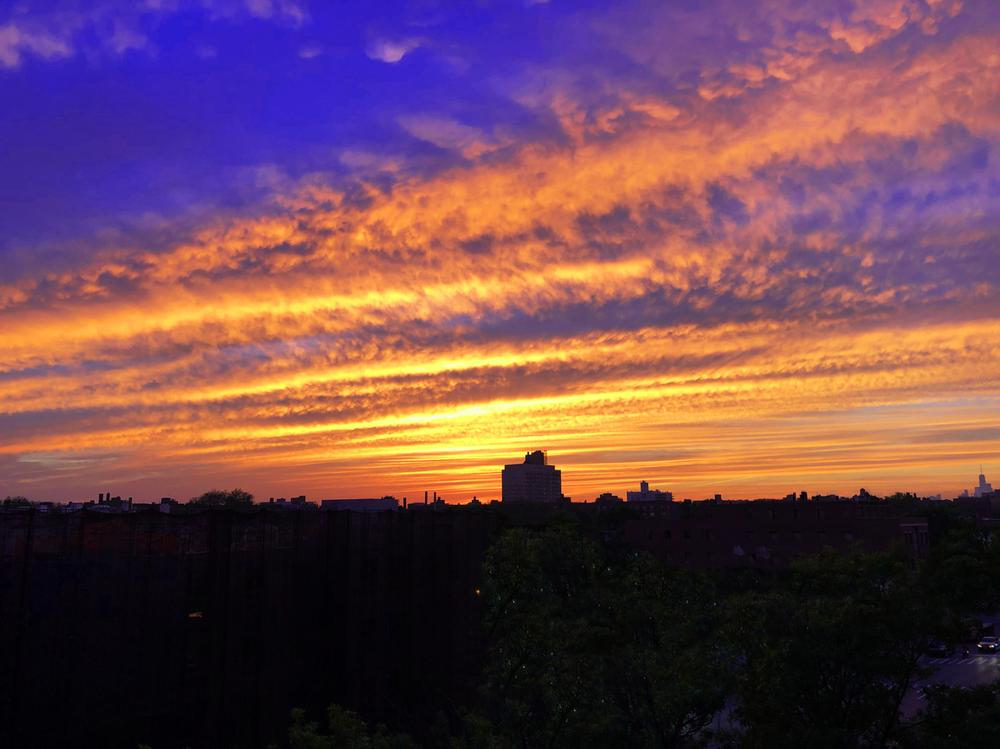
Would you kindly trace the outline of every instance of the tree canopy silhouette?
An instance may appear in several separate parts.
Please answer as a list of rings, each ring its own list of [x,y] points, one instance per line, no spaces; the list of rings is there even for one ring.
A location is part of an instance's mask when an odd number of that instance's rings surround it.
[[[214,489],[206,492],[201,495],[190,500],[190,504],[202,506],[231,508],[236,507],[248,507],[252,505],[253,501],[253,495],[239,488],[228,490],[224,490]]]

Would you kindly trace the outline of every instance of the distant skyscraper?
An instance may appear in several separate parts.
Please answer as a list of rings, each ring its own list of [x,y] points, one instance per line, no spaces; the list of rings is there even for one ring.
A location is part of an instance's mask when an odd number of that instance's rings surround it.
[[[561,472],[547,462],[546,454],[538,450],[526,454],[523,464],[507,464],[502,471],[502,502],[519,503],[535,502],[546,503],[557,503],[562,501],[561,480]]]
[[[640,491],[627,491],[627,502],[658,501],[672,501],[673,497],[672,492],[653,489],[651,490],[647,481],[642,481],[640,484]]]
[[[978,478],[979,484],[973,489],[973,497],[981,497],[993,493],[994,490],[991,484],[987,482],[981,466],[981,471]]]

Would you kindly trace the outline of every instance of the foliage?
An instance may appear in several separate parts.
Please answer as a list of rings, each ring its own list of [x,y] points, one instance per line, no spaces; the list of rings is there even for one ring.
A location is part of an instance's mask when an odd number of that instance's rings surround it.
[[[670,570],[644,556],[590,540],[569,522],[557,521],[540,530],[513,529],[504,534],[487,556],[484,587],[485,621],[491,648],[478,712],[466,721],[464,746],[608,746],[667,747],[700,745],[711,737],[710,726],[729,702],[728,731],[714,739],[748,747],[857,747],[886,745],[902,735],[900,705],[922,671],[919,660],[938,619],[938,603],[925,593],[926,579],[896,555],[826,552],[800,560],[784,573],[735,572],[713,576],[687,570]]]
[[[325,731],[321,730],[318,723],[306,721],[304,710],[298,709],[292,710],[292,724],[289,730],[289,743],[292,749],[416,749],[417,745],[407,735],[391,733],[384,725],[379,724],[372,730],[357,714],[338,705],[332,704],[327,708]]]
[[[995,572],[1000,568],[1000,541],[971,522],[952,522],[947,532],[932,545],[930,561],[925,569],[924,588],[937,602],[942,615],[957,620],[963,613],[994,610],[1000,605],[1000,583]]]
[[[214,489],[206,492],[200,496],[191,499],[190,503],[194,505],[213,507],[234,508],[252,506],[253,495],[241,489],[237,488],[229,491]]]
[[[672,572],[643,556],[631,554],[616,558],[577,532],[573,526],[561,520],[538,533],[516,528],[503,535],[487,557],[483,590],[487,632],[493,642],[483,688],[483,712],[475,726],[482,736],[484,725],[494,725],[493,745],[573,747],[591,743],[599,746],[674,747],[699,745],[711,718],[723,705],[728,688],[729,672],[723,650],[713,636],[719,610],[704,578]]]
[[[908,503],[914,503],[920,501],[920,497],[914,492],[896,492],[890,495],[888,495],[883,499],[887,502]]]
[[[827,551],[798,561],[788,570],[743,569],[709,573],[669,568],[627,547],[607,518],[583,527],[567,516],[551,515],[539,522],[503,531],[486,556],[481,593],[486,660],[476,698],[432,731],[432,745],[461,749],[519,749],[575,747],[691,747],[704,746],[845,748],[851,747],[1000,746],[1000,685],[969,689],[929,688],[927,708],[916,722],[903,723],[900,706],[918,678],[928,675],[919,660],[931,636],[1000,600],[994,572],[1000,562],[1000,544],[958,517],[936,518],[938,536],[930,560],[918,569],[898,555]],[[297,712],[289,737],[296,748],[413,746],[379,726],[373,732],[354,714],[332,706],[324,733]]]
[[[991,683],[969,688],[936,685],[925,688],[927,706],[921,715],[921,719],[905,737],[902,746],[925,749],[942,749],[956,747],[967,749],[986,749],[1000,746],[1000,680]]]
[[[741,663],[735,716],[742,727],[739,744],[748,747],[849,747],[882,746],[899,730],[901,702],[920,672],[919,658],[925,645],[930,620],[912,572],[898,559],[885,554],[839,554],[831,550],[796,563],[787,579],[766,592],[754,591],[733,598],[729,639],[739,648]]]

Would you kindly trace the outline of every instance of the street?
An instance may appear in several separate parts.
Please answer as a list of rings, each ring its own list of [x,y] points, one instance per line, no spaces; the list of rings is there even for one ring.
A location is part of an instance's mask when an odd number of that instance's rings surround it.
[[[922,659],[921,664],[933,669],[932,673],[919,680],[904,700],[902,710],[905,717],[912,717],[921,709],[925,701],[922,687],[935,684],[969,687],[990,682],[1000,678],[1000,654],[981,654],[973,646],[967,656],[959,652],[951,657]]]

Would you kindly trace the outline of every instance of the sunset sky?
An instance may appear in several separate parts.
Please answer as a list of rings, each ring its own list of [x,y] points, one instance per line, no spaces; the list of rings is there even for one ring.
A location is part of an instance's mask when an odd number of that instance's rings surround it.
[[[499,497],[500,467],[539,447],[563,470],[564,492],[579,501],[645,481],[683,497],[777,497],[790,492],[916,491],[951,495],[974,484],[980,466],[1000,480],[1000,7],[996,0],[771,0],[384,2],[342,3],[297,0],[11,1],[0,8],[0,494],[75,501],[108,490],[145,499],[240,486],[258,496],[422,496],[426,488],[454,501]]]

